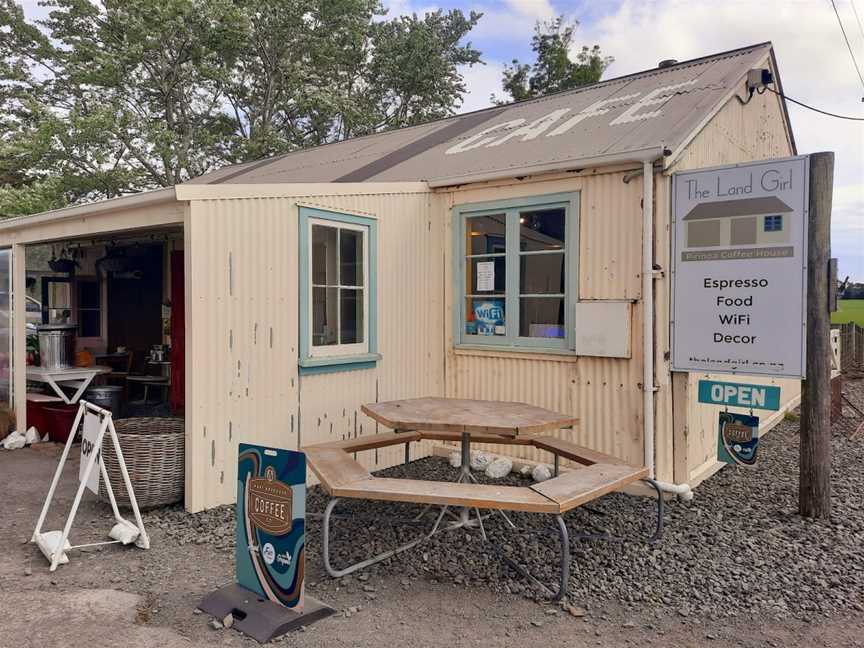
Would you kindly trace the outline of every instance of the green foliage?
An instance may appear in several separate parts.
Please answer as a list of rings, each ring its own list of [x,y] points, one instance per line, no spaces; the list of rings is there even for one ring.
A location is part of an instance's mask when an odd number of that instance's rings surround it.
[[[573,57],[572,52],[577,22],[567,23],[563,16],[549,22],[537,23],[532,41],[532,49],[536,55],[536,60],[532,65],[521,63],[515,59],[505,67],[502,81],[504,89],[511,101],[520,101],[597,82],[613,59],[602,55],[598,44],[591,47],[584,46]],[[493,97],[493,102],[500,104],[507,102]]]
[[[0,216],[179,183],[225,164],[252,159],[454,114],[466,89],[458,66],[480,63],[480,52],[462,41],[481,15],[441,11],[387,20],[378,0],[101,0],[47,0],[49,18],[31,25],[14,0],[0,1]]]

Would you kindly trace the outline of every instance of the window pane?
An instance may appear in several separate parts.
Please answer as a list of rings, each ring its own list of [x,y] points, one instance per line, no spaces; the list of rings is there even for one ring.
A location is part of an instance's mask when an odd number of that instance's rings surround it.
[[[99,297],[99,284],[95,281],[85,281],[79,280],[77,284],[78,286],[78,307],[84,309],[100,308]]]
[[[336,272],[337,258],[337,246],[338,232],[337,228],[319,225],[312,225],[312,283],[316,285],[337,285],[338,281]]]
[[[71,284],[68,282],[50,281],[48,289],[48,306],[52,309],[67,309],[71,307]]]
[[[483,258],[467,258],[466,289],[466,294],[488,293],[493,294],[503,294],[506,289],[506,257],[499,257]]]
[[[313,313],[312,320],[312,345],[317,346],[324,346],[338,344],[338,333],[337,310],[338,288],[326,288],[314,287],[313,291],[312,308]]]
[[[565,338],[564,317],[564,298],[541,298],[521,297],[520,304],[519,336],[523,337],[542,338]]]
[[[505,299],[467,298],[466,303],[466,312],[465,333],[469,335],[494,336],[506,336]]]
[[[565,241],[565,210],[561,208],[520,212],[520,243],[519,250],[528,251],[563,249]]]
[[[79,322],[78,325],[78,335],[82,337],[100,337],[100,310],[83,310],[78,313]]]
[[[363,232],[341,228],[340,234],[340,284],[350,286],[363,286]]]
[[[347,344],[362,343],[364,340],[364,303],[363,290],[353,289],[340,289],[341,311],[340,309],[341,327],[341,344]]]
[[[520,294],[565,293],[564,259],[566,255],[562,252],[557,253],[520,256]]]
[[[479,254],[505,253],[506,242],[506,215],[501,213],[496,215],[471,217],[466,219],[466,235],[467,239],[465,248],[468,255]]]

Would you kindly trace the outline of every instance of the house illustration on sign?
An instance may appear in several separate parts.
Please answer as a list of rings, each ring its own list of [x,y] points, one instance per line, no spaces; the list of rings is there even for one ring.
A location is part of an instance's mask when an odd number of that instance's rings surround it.
[[[789,243],[790,238],[790,224],[791,214],[794,210],[775,196],[707,202],[698,204],[685,216],[687,235],[687,248],[704,248],[724,246],[766,245]]]

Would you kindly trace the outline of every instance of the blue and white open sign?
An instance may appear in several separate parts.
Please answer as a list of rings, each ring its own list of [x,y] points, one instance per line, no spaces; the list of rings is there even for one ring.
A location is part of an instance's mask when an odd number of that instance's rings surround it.
[[[739,407],[753,409],[780,410],[781,387],[774,386],[721,382],[700,379],[698,387],[698,402],[731,407]]]

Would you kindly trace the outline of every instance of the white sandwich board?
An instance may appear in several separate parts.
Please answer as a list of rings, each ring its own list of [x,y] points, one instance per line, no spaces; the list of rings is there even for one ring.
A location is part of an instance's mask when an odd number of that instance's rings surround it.
[[[36,544],[50,563],[50,571],[55,571],[58,565],[68,563],[67,552],[73,549],[99,545],[120,543],[125,545],[133,543],[140,548],[149,550],[149,541],[131,483],[114,426],[111,412],[88,402],[82,400],[56,470],[32,537],[31,542]],[[69,534],[85,489],[98,492],[100,474],[113,511],[115,523],[108,533],[109,541],[72,545],[69,541]],[[42,528],[68,456],[82,420],[84,425],[81,453],[81,466],[79,470],[79,483],[71,509],[62,531],[43,532]],[[103,438],[107,433],[111,438],[135,519],[134,524],[120,514],[101,452]]]

